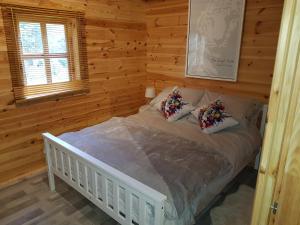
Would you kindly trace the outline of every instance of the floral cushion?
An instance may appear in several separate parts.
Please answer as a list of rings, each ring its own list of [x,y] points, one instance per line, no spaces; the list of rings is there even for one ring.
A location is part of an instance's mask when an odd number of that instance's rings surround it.
[[[195,89],[179,87],[174,86],[176,87],[169,87],[166,88],[155,97],[149,104],[155,108],[159,110],[161,110],[161,105],[163,100],[164,101],[175,88],[177,88],[179,91],[184,100],[194,106],[200,101],[204,93],[204,91],[200,89]]]
[[[258,101],[250,98],[233,95],[228,95],[216,92],[210,91],[205,91],[205,93],[201,100],[197,106],[197,107],[201,106],[208,105],[212,102],[217,99],[221,100],[226,107],[226,112],[230,114],[234,119],[238,121],[241,126],[246,127],[251,126],[256,123],[259,112],[261,109],[263,105]]]
[[[234,118],[233,120],[232,116],[225,111],[225,107],[222,101],[218,99],[207,106],[202,106],[194,110],[192,113],[197,119],[198,117],[199,124],[203,132],[209,134],[217,132],[227,128],[232,127],[238,125],[238,123]]]
[[[174,88],[172,92],[170,93],[166,99],[161,102],[161,111],[164,117],[169,121],[175,121],[179,119],[185,115],[191,112],[194,108],[192,105],[187,102],[185,102],[178,88]]]

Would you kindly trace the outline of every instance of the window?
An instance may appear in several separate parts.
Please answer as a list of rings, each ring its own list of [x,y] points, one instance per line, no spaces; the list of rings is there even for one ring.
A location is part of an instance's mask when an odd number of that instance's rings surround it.
[[[56,10],[52,10],[6,5],[2,5],[2,12],[8,49],[8,53],[12,77],[12,81],[16,102],[21,102],[41,97],[81,92],[88,92],[88,76],[86,56],[86,48],[84,34],[84,18],[82,13]]]

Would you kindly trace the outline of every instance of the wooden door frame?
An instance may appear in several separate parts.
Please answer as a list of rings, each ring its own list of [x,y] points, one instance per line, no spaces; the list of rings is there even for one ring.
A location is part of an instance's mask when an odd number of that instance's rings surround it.
[[[251,225],[268,225],[271,217],[271,206],[275,200],[273,199],[276,197],[275,188],[281,180],[278,174],[280,168],[284,167],[286,158],[287,149],[282,150],[289,112],[291,107],[291,102],[292,92],[296,85],[300,86],[300,85],[294,82],[296,75],[290,67],[296,66],[296,60],[291,60],[291,58],[296,57],[299,50],[293,46],[293,29],[296,29],[293,22],[297,19],[296,14],[296,5],[300,0],[285,0],[283,11],[282,19],[277,52],[269,105],[268,120],[266,127],[265,136],[263,146],[262,156],[257,183],[254,205]]]

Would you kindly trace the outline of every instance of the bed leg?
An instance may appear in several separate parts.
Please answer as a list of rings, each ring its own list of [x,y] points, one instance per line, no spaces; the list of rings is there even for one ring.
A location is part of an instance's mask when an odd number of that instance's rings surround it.
[[[49,169],[48,171],[48,177],[50,190],[53,192],[55,192],[55,182],[54,175]]]
[[[48,141],[45,137],[44,140],[44,144],[46,156],[48,167],[48,178],[50,190],[53,192],[55,192],[55,183],[54,174],[52,170],[52,164],[50,152],[51,151],[50,148]]]

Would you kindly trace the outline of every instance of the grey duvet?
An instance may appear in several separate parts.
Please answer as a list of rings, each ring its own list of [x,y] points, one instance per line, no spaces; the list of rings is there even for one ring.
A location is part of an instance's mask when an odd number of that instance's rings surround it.
[[[253,143],[250,143],[252,150],[240,149],[238,151],[244,151],[243,157],[228,156],[232,150],[222,152],[223,147],[210,143],[209,135],[203,136],[196,126],[184,120],[178,123],[169,123],[161,119],[160,115],[150,110],[127,118],[114,118],[101,124],[90,127],[77,132],[64,133],[60,138],[85,152],[147,185],[167,196],[168,200],[165,204],[165,225],[190,225],[194,223],[194,217],[197,212],[205,207],[209,200],[220,191],[245,164],[249,161],[255,150],[255,138],[252,138]],[[198,139],[189,134],[197,131]],[[240,130],[226,131],[236,135]],[[245,138],[241,132],[239,140],[241,141]],[[220,138],[217,134],[217,142],[221,141],[225,137]],[[248,146],[244,144],[244,149]]]

